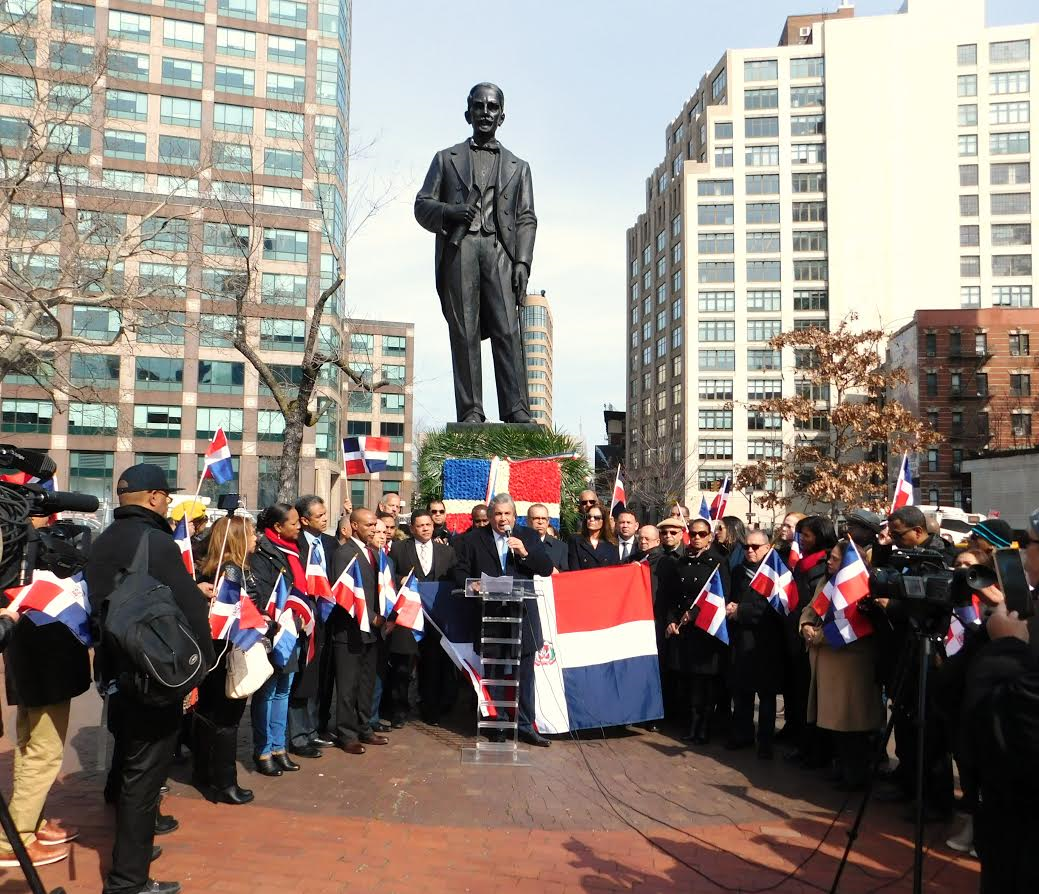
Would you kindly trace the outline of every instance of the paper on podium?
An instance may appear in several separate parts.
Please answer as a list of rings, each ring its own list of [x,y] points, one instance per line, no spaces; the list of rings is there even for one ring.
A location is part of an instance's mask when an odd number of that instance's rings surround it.
[[[493,577],[483,572],[480,581],[480,590],[482,595],[489,597],[496,595],[511,597],[513,592],[513,576],[507,576]]]

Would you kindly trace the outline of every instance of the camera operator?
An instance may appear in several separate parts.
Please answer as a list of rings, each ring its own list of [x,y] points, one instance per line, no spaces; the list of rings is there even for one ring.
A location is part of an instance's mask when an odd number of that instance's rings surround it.
[[[4,659],[6,667],[5,680],[8,704],[17,706],[13,789],[10,801],[10,812],[31,860],[37,866],[57,862],[68,855],[66,844],[79,837],[76,830],[55,820],[43,818],[46,799],[61,767],[68,728],[71,700],[88,689],[91,681],[88,649],[64,623],[38,624],[27,621],[14,627]],[[18,865],[10,843],[0,834],[0,867]],[[32,517],[33,528],[41,529],[49,524],[49,518]]]
[[[116,834],[111,865],[102,894],[178,894],[180,883],[151,881],[149,874],[160,790],[172,762],[182,715],[181,703],[160,706],[143,704],[126,693],[116,691],[109,699],[109,727],[116,739],[110,781],[118,789]],[[95,614],[115,587],[118,573],[129,565],[143,539],[148,538],[148,574],[169,588],[198,641],[207,668],[214,664],[207,598],[187,572],[165,517],[172,493],[163,470],[154,464],[138,464],[127,469],[118,479],[116,491],[120,505],[114,512],[114,522],[96,539],[85,573]],[[96,658],[97,677],[103,684],[118,678],[123,656],[102,651]]]
[[[916,669],[919,663],[916,650],[921,644],[912,634],[913,619],[903,600],[870,596],[860,605],[874,623],[878,655],[878,677],[889,698],[893,700],[895,748],[899,766],[889,775],[890,785],[877,791],[877,799],[884,801],[908,801],[912,799],[916,774],[918,730],[915,708],[918,700]],[[887,531],[872,553],[874,567],[894,569],[906,574],[909,570],[897,551],[926,550],[938,553],[943,569],[952,563],[948,545],[939,536],[928,533],[926,518],[921,510],[914,506],[904,506],[889,515]],[[933,821],[946,818],[951,814],[953,801],[953,781],[950,749],[938,712],[930,709],[933,699],[930,690],[927,695],[929,709],[925,712],[924,747],[924,815],[926,820]],[[932,670],[937,660],[932,655]]]

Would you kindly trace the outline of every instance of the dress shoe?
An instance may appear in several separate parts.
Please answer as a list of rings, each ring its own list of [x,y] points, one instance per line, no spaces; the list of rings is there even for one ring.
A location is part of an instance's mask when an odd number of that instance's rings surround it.
[[[534,730],[520,730],[518,734],[518,740],[530,745],[540,747],[549,747],[552,742]]]
[[[283,775],[283,770],[279,763],[277,763],[271,755],[266,757],[254,757],[254,763],[257,770],[260,774],[270,777],[279,777]]]
[[[301,769],[300,765],[291,760],[286,752],[272,752],[271,758],[279,767],[285,771],[292,772],[298,771]]]
[[[157,845],[153,845],[150,860],[152,863],[156,860],[161,856],[163,852],[161,846]]]
[[[407,723],[406,718],[396,718],[391,723],[391,729],[401,729],[405,727]]]
[[[367,735],[359,737],[359,741],[364,745],[383,745],[388,744],[389,740],[385,735],[371,733]]]
[[[485,422],[485,417],[477,413],[468,413],[461,421],[460,419],[461,424],[481,424]]]
[[[168,784],[161,785],[159,790],[160,796],[164,796],[168,794],[170,790]]]
[[[371,728],[373,733],[378,734],[384,734],[390,732],[393,727],[392,724],[381,721],[376,722],[378,723],[373,724]]]
[[[316,747],[321,748],[331,747],[335,744],[332,740],[323,736],[315,736],[310,740],[309,744]]]
[[[154,834],[157,835],[169,834],[179,828],[179,822],[173,816],[157,813],[155,824]]]
[[[302,746],[293,746],[288,750],[294,755],[306,758],[317,758],[321,757],[322,753],[320,748],[311,744],[307,744]]]
[[[34,866],[42,866],[59,862],[67,858],[69,854],[69,848],[63,845],[53,846],[46,846],[37,840],[26,845],[26,851],[31,861]],[[7,868],[16,868],[20,866],[14,851],[6,850],[0,850],[0,867]]]
[[[175,881],[162,881],[148,880],[144,887],[138,890],[137,894],[180,894],[182,889],[180,883]]]
[[[519,410],[510,415],[505,421],[508,423],[518,423],[523,424],[530,423],[532,419],[529,413],[524,410]]]
[[[70,825],[65,825],[61,821],[44,819],[34,836],[43,846],[55,846],[68,843],[79,837],[79,830]]]
[[[960,853],[969,853],[973,846],[974,833],[973,824],[973,817],[968,815],[965,819],[964,824],[960,831],[945,841],[948,848]]]
[[[349,754],[359,755],[364,754],[366,750],[363,744],[358,741],[354,741],[350,742],[340,743],[336,745],[339,749]]]
[[[222,803],[236,805],[247,804],[254,800],[254,793],[250,790],[242,788],[236,784],[220,789],[213,789],[214,800],[218,803]]]

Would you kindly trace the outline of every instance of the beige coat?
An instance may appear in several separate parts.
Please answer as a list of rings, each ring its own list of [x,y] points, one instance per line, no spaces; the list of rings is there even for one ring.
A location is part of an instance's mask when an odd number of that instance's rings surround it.
[[[873,731],[883,728],[886,719],[879,685],[876,680],[876,659],[874,638],[870,635],[837,650],[824,642],[808,647],[811,671],[807,718],[821,728],[841,732]],[[800,619],[801,626],[807,624],[821,629],[822,621],[809,604],[803,609]],[[825,579],[820,584],[820,590],[825,584]]]

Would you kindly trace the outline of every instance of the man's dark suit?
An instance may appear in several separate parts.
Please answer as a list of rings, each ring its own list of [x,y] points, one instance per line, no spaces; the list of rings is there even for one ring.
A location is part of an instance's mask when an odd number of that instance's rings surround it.
[[[508,575],[520,579],[531,580],[535,575],[550,576],[553,568],[551,560],[536,532],[528,528],[516,527],[512,535],[522,540],[528,554],[525,558],[507,552],[505,569],[502,568],[492,525],[481,529],[475,529],[464,539],[455,570],[456,585],[463,586],[467,578],[478,578],[483,574],[494,576]],[[534,711],[534,656],[541,648],[544,642],[537,602],[533,600],[524,600],[523,611],[519,705],[519,729],[528,733],[533,731]],[[485,612],[494,614],[493,603],[484,603]]]
[[[315,612],[315,629],[314,633],[315,653],[313,660],[307,663],[304,669],[294,676],[289,703],[287,734],[290,746],[298,748],[308,745],[320,729],[327,727],[334,684],[331,649],[325,649],[326,628]],[[331,583],[336,579],[332,575],[333,558],[340,545],[336,538],[322,532],[319,536],[321,547],[320,556],[323,560],[322,566]],[[301,531],[298,541],[301,559],[305,564],[311,556],[310,539]],[[301,638],[301,654],[306,655],[307,647],[305,638]]]
[[[449,713],[457,697],[457,670],[442,648],[439,634],[428,625],[418,646],[419,662],[418,673],[421,718],[428,723],[436,723],[442,715]],[[400,582],[413,570],[419,582],[453,581],[453,572],[457,559],[453,548],[431,541],[432,551],[432,562],[429,574],[423,572],[418,556],[417,542],[413,539],[393,544],[391,554]],[[404,634],[415,640],[409,631],[400,630]],[[395,629],[393,636],[398,636]]]
[[[529,165],[498,143],[492,209],[480,216],[457,248],[450,244],[451,235],[445,225],[444,211],[450,206],[466,204],[474,183],[472,153],[471,140],[437,152],[415,201],[415,218],[424,228],[436,234],[435,255],[436,286],[449,331],[454,374],[457,420],[483,419],[481,351],[481,340],[491,338],[499,412],[506,422],[517,412],[529,412],[517,303],[512,284],[513,266],[519,262],[530,268],[537,224]]]
[[[569,558],[567,544],[550,535],[546,535],[542,543],[552,562],[554,568],[559,571],[565,571],[569,570]]]
[[[355,557],[360,568],[367,606],[370,632],[363,632],[356,620],[341,607],[336,606],[329,617],[326,627],[326,646],[332,654],[333,669],[336,691],[336,713],[333,737],[341,744],[348,744],[370,735],[370,722],[377,669],[379,637],[374,621],[379,614],[377,572],[370,560],[368,550],[361,548],[355,540],[351,539],[336,549],[333,559],[330,579],[334,582]]]

